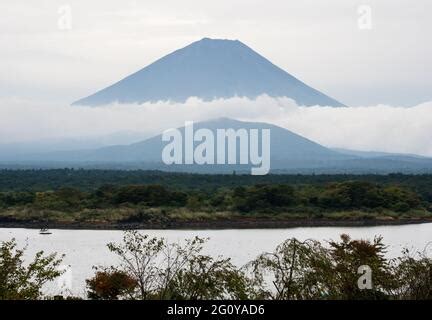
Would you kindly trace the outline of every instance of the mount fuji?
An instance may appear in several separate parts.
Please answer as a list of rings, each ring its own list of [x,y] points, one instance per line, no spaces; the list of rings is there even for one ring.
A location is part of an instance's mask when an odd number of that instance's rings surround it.
[[[293,99],[298,105],[311,106],[315,105],[339,107],[344,105],[336,100],[309,86],[275,65],[243,43],[237,40],[226,40],[205,38],[181,49],[177,50],[106,88],[77,101],[72,105],[98,106],[113,103],[139,103],[163,101],[178,102],[184,102],[190,97],[196,97],[206,101],[220,98],[245,97],[252,99],[265,94],[272,97],[287,97]]]

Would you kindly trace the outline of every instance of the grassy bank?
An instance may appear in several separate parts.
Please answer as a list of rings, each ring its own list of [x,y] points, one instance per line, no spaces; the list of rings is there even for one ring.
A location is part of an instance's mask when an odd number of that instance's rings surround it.
[[[125,207],[105,209],[85,209],[66,213],[61,211],[49,210],[38,210],[23,207],[5,209],[0,212],[0,227],[18,227],[37,228],[48,227],[52,228],[93,229],[199,229],[256,228],[272,228],[310,226],[357,226],[406,224],[432,222],[432,216],[430,212],[422,210],[413,210],[402,214],[390,211],[378,212],[369,212],[356,210],[350,211],[326,212],[318,216],[299,212],[283,212],[276,214],[257,213],[253,214],[242,214],[237,212],[219,211],[191,211],[186,208],[153,208]]]

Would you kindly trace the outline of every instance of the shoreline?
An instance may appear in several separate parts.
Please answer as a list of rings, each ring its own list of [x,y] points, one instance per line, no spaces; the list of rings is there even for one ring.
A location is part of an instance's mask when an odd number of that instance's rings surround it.
[[[0,228],[13,228],[36,229],[47,228],[52,229],[75,230],[118,230],[139,229],[143,230],[147,229],[172,230],[197,230],[204,229],[213,230],[236,229],[280,229],[304,227],[358,227],[387,226],[408,225],[415,224],[432,223],[432,219],[418,218],[409,218],[405,219],[396,219],[392,220],[386,219],[348,219],[344,220],[324,219],[298,219],[276,220],[247,219],[203,221],[198,220],[182,221],[173,221],[165,223],[147,223],[143,222],[133,223],[103,222],[53,222],[45,223],[38,221],[28,221],[24,222],[12,221],[0,221]]]

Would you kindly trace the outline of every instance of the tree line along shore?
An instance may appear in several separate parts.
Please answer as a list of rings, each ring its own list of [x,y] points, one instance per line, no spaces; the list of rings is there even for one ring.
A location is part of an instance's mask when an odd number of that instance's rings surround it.
[[[432,175],[370,175],[366,176],[334,175],[283,175],[255,176],[234,174],[230,175],[207,175],[137,171],[65,170],[0,170],[0,226],[55,227],[134,228],[173,228],[280,227],[307,225],[349,225],[396,224],[432,221]]]

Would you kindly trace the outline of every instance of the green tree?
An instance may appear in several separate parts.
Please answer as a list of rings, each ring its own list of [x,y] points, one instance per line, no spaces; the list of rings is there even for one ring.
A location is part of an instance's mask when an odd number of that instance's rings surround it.
[[[418,253],[412,256],[409,250],[405,249],[402,256],[396,259],[397,261],[396,275],[398,280],[399,285],[397,291],[397,295],[399,299],[420,300],[432,300],[432,259],[428,257],[425,253]]]
[[[177,299],[193,300],[206,299],[248,299],[251,288],[250,283],[243,272],[235,267],[229,259],[215,259],[206,255],[197,255],[188,260],[186,266],[178,271],[170,286],[172,298]]]
[[[44,255],[43,251],[37,252],[32,262],[27,265],[24,264],[24,258],[25,249],[17,249],[15,238],[10,241],[2,242],[0,246],[0,300],[7,300],[11,299],[15,300],[28,299],[40,299],[42,296],[42,286],[58,277],[63,273],[58,268],[61,263],[64,256],[57,258],[57,254]]]
[[[249,286],[244,274],[232,265],[229,259],[216,259],[201,253],[206,239],[199,238],[187,239],[182,243],[169,243],[163,238],[151,238],[136,231],[126,231],[122,243],[108,243],[108,249],[120,258],[120,264],[118,268],[110,269],[130,277],[136,284],[134,290],[127,291],[131,298],[144,300],[151,299],[201,299],[234,298],[246,298]],[[98,275],[86,282],[93,286],[89,297],[93,297],[95,286]],[[99,278],[106,278],[109,274],[99,274]],[[117,290],[113,296],[119,296]],[[95,297],[101,297],[100,293]]]
[[[251,272],[257,298],[277,300],[306,299],[319,299],[327,295],[329,282],[327,278],[331,271],[332,265],[331,259],[329,253],[318,241],[308,240],[301,242],[294,238],[288,240],[277,246],[274,252],[261,254],[258,258],[248,264],[247,267]]]
[[[335,277],[329,289],[329,295],[331,298],[352,300],[361,299],[385,299],[389,298],[397,287],[397,281],[394,275],[394,264],[385,257],[386,251],[386,247],[382,241],[382,237],[376,237],[372,242],[365,240],[352,240],[347,234],[342,234],[340,242],[330,241],[330,253],[333,266],[332,273]],[[361,290],[358,285],[359,276],[358,271],[360,266],[369,266],[372,276],[372,288]]]
[[[260,297],[279,300],[294,299],[341,299],[345,300],[366,299],[380,299],[389,298],[397,287],[398,283],[394,275],[394,265],[384,257],[385,247],[382,243],[382,239],[378,237],[372,242],[361,240],[351,240],[349,236],[342,234],[340,242],[331,241],[328,247],[323,247],[320,242],[309,240],[301,242],[296,239],[289,239],[277,247],[275,252],[262,254],[248,265],[252,273],[254,284]],[[359,289],[358,284],[359,276],[358,272],[359,266],[368,265],[373,273],[373,289]]]

